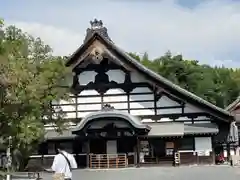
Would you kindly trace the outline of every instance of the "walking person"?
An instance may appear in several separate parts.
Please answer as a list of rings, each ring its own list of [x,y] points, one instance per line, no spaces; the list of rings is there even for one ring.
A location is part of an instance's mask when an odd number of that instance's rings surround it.
[[[72,169],[76,169],[77,168],[77,164],[75,159],[73,155],[65,151],[63,146],[59,145],[56,149],[58,154],[54,157],[54,160],[52,165],[52,169],[54,172],[53,180],[72,180]]]

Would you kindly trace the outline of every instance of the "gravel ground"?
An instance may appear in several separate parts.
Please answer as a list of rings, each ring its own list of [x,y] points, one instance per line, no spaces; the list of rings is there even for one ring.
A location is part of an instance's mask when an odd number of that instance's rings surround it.
[[[104,170],[93,170],[89,169],[81,170],[75,170],[73,173],[73,180],[240,180],[240,167],[220,166],[183,166],[181,167],[151,167],[143,168],[145,167],[137,168],[116,169]],[[52,180],[51,174],[42,174],[43,180]]]

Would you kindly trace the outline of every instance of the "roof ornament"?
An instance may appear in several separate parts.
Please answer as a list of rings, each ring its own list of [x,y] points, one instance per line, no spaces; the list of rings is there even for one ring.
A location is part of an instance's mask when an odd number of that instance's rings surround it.
[[[84,43],[88,41],[93,35],[94,33],[98,33],[100,35],[104,38],[105,38],[110,41],[111,41],[110,37],[108,35],[107,29],[108,28],[104,27],[102,20],[97,20],[96,18],[92,21],[90,21],[90,23],[91,27],[89,28],[87,28],[86,35],[85,40],[84,38]]]
[[[114,107],[109,104],[105,104],[104,106],[103,104],[102,110],[105,111],[111,111],[115,109]]]
[[[91,30],[92,28],[93,30],[103,28],[103,24],[102,20],[97,20],[96,18],[92,21],[90,21],[91,26]]]

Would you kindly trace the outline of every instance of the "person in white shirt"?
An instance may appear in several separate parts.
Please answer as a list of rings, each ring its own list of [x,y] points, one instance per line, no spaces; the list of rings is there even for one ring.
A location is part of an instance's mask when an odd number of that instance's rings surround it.
[[[64,175],[64,179],[67,180],[71,180],[72,178],[72,169],[76,169],[77,168],[77,164],[75,159],[73,155],[71,154],[70,154],[63,149],[65,148],[59,145],[57,148],[58,153],[54,158],[54,160],[51,168],[55,173],[56,174],[60,174]]]

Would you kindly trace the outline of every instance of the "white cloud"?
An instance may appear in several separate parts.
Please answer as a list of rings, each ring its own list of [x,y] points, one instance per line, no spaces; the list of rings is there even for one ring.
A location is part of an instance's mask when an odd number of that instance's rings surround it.
[[[177,53],[181,52],[186,58],[197,59],[204,63],[220,65],[222,63],[228,66],[240,66],[240,60],[238,63],[235,58],[240,57],[238,54],[238,49],[240,46],[240,2],[231,2],[219,0],[217,1],[206,1],[193,9],[189,9],[178,5],[173,1],[166,0],[156,3],[135,3],[135,5],[124,2],[106,3],[101,7],[98,5],[99,11],[96,11],[95,17],[100,17],[107,25],[110,35],[114,42],[127,51],[142,53],[147,51],[151,57],[159,56],[168,50]],[[51,26],[45,24],[14,21],[17,26],[35,36],[40,36],[44,41],[52,46],[56,54],[63,55],[67,55],[75,51],[77,47],[81,45],[83,40],[86,28],[90,24],[80,24],[76,29],[72,26],[81,16],[80,12],[77,8],[68,10],[72,16],[65,14],[65,19],[72,19],[72,21],[66,21],[62,25],[63,27]],[[88,18],[87,21],[92,20],[92,16],[84,14],[84,18]],[[66,27],[73,27],[68,29]]]
[[[63,28],[59,28],[52,26],[36,23],[17,22],[13,23],[10,24],[14,24],[17,27],[22,29],[23,31],[28,33],[34,37],[40,37],[44,42],[46,44],[50,45],[53,49],[53,54],[58,55],[65,56],[73,53],[81,44],[84,36],[69,29]]]

